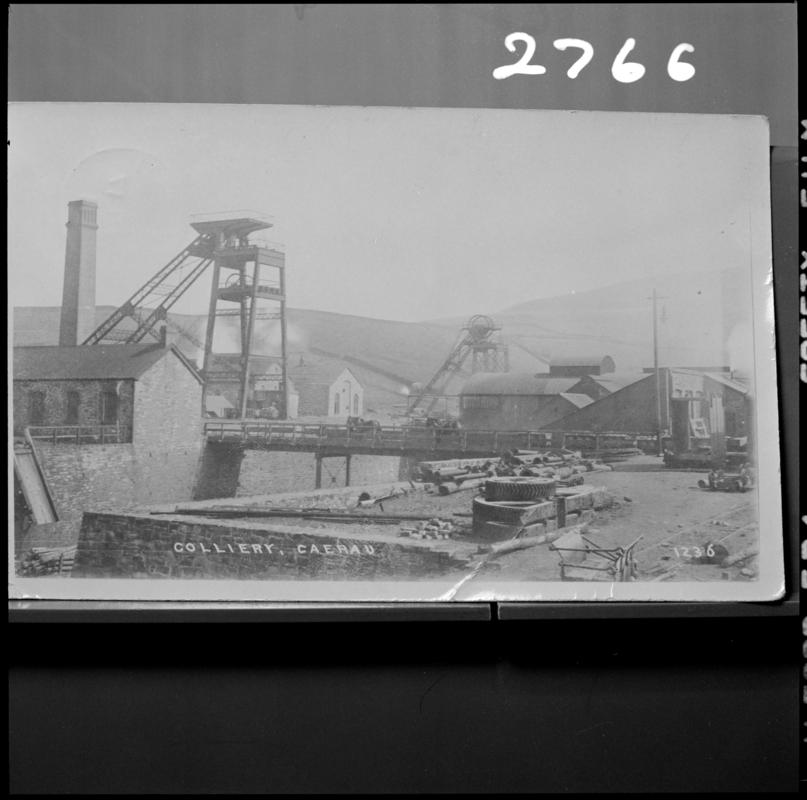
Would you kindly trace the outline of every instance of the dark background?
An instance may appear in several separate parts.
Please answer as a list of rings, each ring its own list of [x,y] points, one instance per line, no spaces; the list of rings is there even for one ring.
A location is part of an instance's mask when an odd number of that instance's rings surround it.
[[[347,611],[317,609],[149,611],[39,607],[15,609],[9,626],[11,791],[15,793],[60,792],[697,791],[794,791],[797,785],[800,638],[797,611],[798,433],[796,7],[784,4],[542,5],[441,4],[223,6],[11,5],[8,97],[24,101],[222,102],[583,109],[767,115],[771,124],[775,290],[782,432],[787,602],[769,606],[528,606]],[[533,34],[546,75],[492,80],[492,68],[515,61],[502,42],[513,30]],[[629,59],[644,63],[648,73],[635,84],[618,84],[610,75],[610,63],[629,35],[638,42]],[[564,74],[575,56],[554,50],[551,42],[565,36],[591,41],[596,56],[575,81]],[[684,40],[696,48],[684,57],[698,69],[693,80],[677,84],[665,74],[669,52]]]

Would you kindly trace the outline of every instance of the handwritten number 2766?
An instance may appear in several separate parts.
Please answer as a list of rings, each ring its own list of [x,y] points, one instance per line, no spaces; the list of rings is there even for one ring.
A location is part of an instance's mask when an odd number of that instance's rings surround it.
[[[523,32],[514,32],[505,37],[505,46],[511,54],[516,52],[516,42],[523,42],[525,46],[522,54],[517,62],[495,68],[492,74],[495,79],[502,80],[517,74],[530,75],[539,75],[547,73],[545,66],[530,63],[536,49],[535,37]],[[637,43],[634,38],[628,38],[612,63],[611,70],[614,79],[622,83],[632,83],[642,78],[646,71],[643,64],[625,60]],[[553,45],[557,50],[580,49],[580,55],[568,70],[566,75],[574,80],[593,58],[594,52],[593,46],[588,41],[574,38],[562,38],[554,41]],[[694,53],[694,47],[687,43],[681,43],[674,48],[667,63],[667,72],[674,81],[683,82],[692,78],[695,73],[695,66],[679,60],[684,52]]]

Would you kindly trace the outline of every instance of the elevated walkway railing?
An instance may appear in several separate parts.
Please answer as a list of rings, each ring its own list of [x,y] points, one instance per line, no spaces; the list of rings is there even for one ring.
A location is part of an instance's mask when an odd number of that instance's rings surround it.
[[[344,448],[368,451],[433,451],[501,453],[507,450],[573,449],[594,452],[603,452],[621,450],[655,442],[655,437],[648,433],[535,431],[486,431],[446,428],[410,426],[379,426],[367,429],[351,429],[346,424],[328,423],[321,424],[251,420],[205,420],[205,434],[208,441],[238,443],[247,447],[265,447],[279,450]]]
[[[75,426],[32,426],[27,429],[31,440],[59,444],[109,444],[130,443],[132,439],[132,430],[130,426],[113,425]]]

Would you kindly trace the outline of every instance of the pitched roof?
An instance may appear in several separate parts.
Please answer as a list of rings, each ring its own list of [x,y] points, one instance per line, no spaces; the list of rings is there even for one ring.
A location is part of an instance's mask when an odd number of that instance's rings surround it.
[[[13,380],[78,380],[137,379],[169,352],[173,352],[198,379],[198,372],[172,347],[166,348],[156,342],[155,344],[127,344],[76,346],[72,347],[46,346],[14,347],[13,352]]]
[[[566,392],[580,380],[576,377],[552,377],[530,373],[508,372],[510,373],[476,373],[462,386],[461,395],[475,394],[486,395],[554,395]]]
[[[594,402],[592,398],[587,395],[580,393],[575,393],[561,392],[560,396],[567,400],[578,408],[582,408]]]
[[[750,390],[748,385],[740,377],[736,375],[732,378],[723,373],[706,372],[705,376],[741,394],[748,394]]]
[[[600,367],[608,355],[567,355],[555,355],[550,358],[550,366],[593,366]]]
[[[223,395],[215,394],[207,394],[205,397],[205,402],[206,410],[211,412],[220,413],[227,409],[232,409],[236,407]]]
[[[306,353],[302,354],[303,364],[295,360],[300,354],[291,355],[288,360],[287,375],[291,385],[299,394],[299,405],[298,410],[300,416],[322,416],[328,414],[329,388],[346,369],[359,383],[363,383],[354,369],[343,361],[322,356]]]
[[[288,359],[287,374],[298,388],[304,387],[323,386],[330,387],[345,369],[351,372],[358,381],[358,377],[352,367],[348,365],[343,361],[320,356],[305,354],[303,358],[303,364],[294,361],[294,355]]]
[[[617,391],[646,377],[646,374],[642,372],[632,372],[630,373],[608,373],[601,375],[596,375],[586,376],[610,392]]]
[[[741,394],[746,395],[750,393],[749,380],[748,376],[742,376],[735,373],[734,378],[726,372],[685,367],[673,367],[670,372],[705,377],[723,385]]]

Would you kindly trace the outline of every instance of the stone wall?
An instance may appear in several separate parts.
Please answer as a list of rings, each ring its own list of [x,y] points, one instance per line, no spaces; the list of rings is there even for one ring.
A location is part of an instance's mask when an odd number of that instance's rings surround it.
[[[129,415],[133,431],[133,443],[104,445],[96,444],[52,444],[41,439],[35,443],[38,458],[57,507],[60,522],[43,530],[35,525],[19,539],[16,549],[44,544],[60,545],[75,543],[82,513],[86,511],[124,510],[139,506],[191,499],[202,448],[201,385],[175,355],[169,352],[136,381],[121,381],[121,393],[127,400],[120,410]],[[115,386],[115,381],[41,382],[55,405],[72,384],[94,387],[96,392],[106,385]]]
[[[203,449],[200,459],[193,495],[193,500],[201,500],[218,498],[235,497],[237,493],[244,452],[240,446],[224,443],[208,443]]]
[[[259,530],[218,523],[113,514],[86,513],[83,520],[72,578],[105,578],[268,579],[383,580],[433,577],[464,567],[466,563],[446,551],[410,544],[347,538],[321,532]]]
[[[202,388],[200,383],[174,353],[169,352],[140,377],[135,386],[135,398],[133,422],[135,500],[139,505],[192,499],[197,469],[203,446],[201,409],[202,405]]]
[[[27,531],[15,530],[15,549],[18,553],[35,546],[68,546],[76,543],[82,514],[86,509],[105,510],[121,510],[135,506],[135,466],[133,446],[129,444],[97,445],[52,444],[40,441],[35,444],[38,459],[55,503],[59,522],[43,525],[32,525]]]
[[[134,447],[130,444],[96,445],[52,444],[45,442],[36,442],[36,452],[56,504],[59,518],[76,518],[86,509],[122,509],[134,506],[136,501],[134,460]]]
[[[290,453],[247,450],[241,467],[236,496],[244,496],[315,489],[315,456],[311,453]],[[352,456],[350,484],[354,486],[399,480],[400,457],[364,456]],[[345,459],[341,457],[323,459],[322,489],[345,485]]]
[[[101,424],[101,393],[106,392],[116,392],[118,396],[118,421],[120,425],[129,427],[132,423],[133,409],[134,380],[65,380],[13,381],[13,422],[15,435],[22,435],[24,428],[29,425],[58,426],[73,424],[92,426]],[[44,396],[44,418],[42,422],[35,423],[31,421],[29,394],[34,391],[42,392]],[[67,395],[68,391],[77,391],[80,397],[78,423],[67,423]]]

